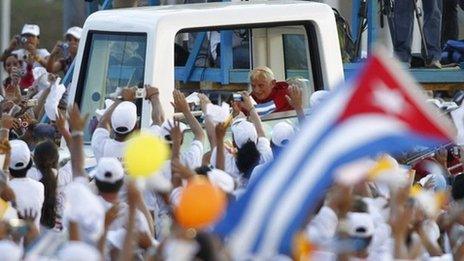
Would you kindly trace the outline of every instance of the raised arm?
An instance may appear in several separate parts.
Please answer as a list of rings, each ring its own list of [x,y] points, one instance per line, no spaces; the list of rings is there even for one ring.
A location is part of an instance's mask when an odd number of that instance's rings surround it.
[[[205,121],[204,124],[207,135],[208,140],[210,144],[210,148],[212,148],[216,147],[215,126],[213,122],[207,114],[207,105],[211,103],[211,102],[208,97],[204,94],[198,94],[200,101],[202,111],[205,117]]]
[[[63,69],[61,63],[58,61],[60,56],[61,50],[60,46],[61,42],[59,40],[55,45],[49,57],[48,58],[46,66],[46,70],[51,73],[57,73]]]
[[[258,137],[265,137],[265,132],[260,118],[256,111],[255,107],[252,104],[251,99],[248,93],[246,92],[242,92],[243,104],[245,108],[249,113],[249,119],[254,125],[257,131]]]
[[[82,118],[77,104],[73,104],[69,109],[69,116],[68,121],[70,126],[72,139],[71,140],[70,152],[71,156],[71,162],[73,177],[73,179],[77,177],[85,177],[84,160],[83,141],[84,129],[88,116],[88,114],[83,117]]]
[[[164,111],[161,104],[159,95],[159,91],[158,88],[152,86],[146,85],[145,84],[146,92],[146,99],[149,100],[152,106],[152,111],[151,118],[152,116],[153,125],[156,125],[161,126],[165,120]]]
[[[174,90],[173,93],[174,102],[173,106],[184,114],[185,118],[191,129],[194,135],[195,139],[201,142],[203,142],[204,138],[204,135],[203,130],[200,124],[196,118],[193,115],[185,98],[184,94],[177,90]]]
[[[218,123],[215,128],[215,132],[217,140],[216,141],[217,145],[216,154],[216,168],[221,170],[225,170],[225,164],[224,143],[224,139],[227,129],[228,128],[231,121],[227,121],[223,123]]]
[[[101,119],[97,127],[98,128],[104,128],[110,130],[111,116],[116,107],[123,101],[133,101],[135,98],[135,89],[133,88],[124,88],[121,93],[121,100],[117,100],[106,110]]]
[[[292,85],[287,88],[289,88],[288,95],[286,95],[286,98],[290,104],[294,109],[295,110],[300,124],[304,121],[305,117],[303,106],[303,93],[301,88],[297,86],[293,85]]]

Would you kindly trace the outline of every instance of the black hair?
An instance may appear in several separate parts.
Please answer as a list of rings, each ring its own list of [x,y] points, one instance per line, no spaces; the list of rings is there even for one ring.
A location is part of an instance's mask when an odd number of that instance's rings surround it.
[[[10,53],[10,55],[9,53],[3,61],[3,67],[6,71],[6,61],[8,58],[13,56],[14,57],[19,60],[18,56],[16,54]]]
[[[193,170],[197,173],[197,174],[206,176],[208,172],[212,170],[211,167],[203,165],[203,166],[198,167]]]
[[[100,193],[118,193],[124,182],[124,179],[119,180],[114,183],[110,183],[102,181],[100,181],[97,179],[95,179],[95,183]]]
[[[27,173],[32,166],[32,161],[31,159],[25,168],[16,170],[14,169],[9,168],[10,175],[15,178],[21,178],[26,177]]]
[[[199,246],[199,250],[195,256],[197,260],[211,261],[218,260],[216,253],[212,236],[208,234],[203,232],[199,232],[196,237],[195,239]]]
[[[40,181],[44,186],[44,200],[42,208],[42,213],[40,221],[42,225],[49,228],[53,228],[55,225],[57,215],[56,211],[57,201],[56,197],[57,183],[57,176],[54,174],[58,166],[59,155],[57,146],[50,140],[47,140],[42,142],[37,145],[34,151],[34,161],[37,169],[41,172],[42,176]]]
[[[464,198],[464,174],[461,173],[461,174],[455,176],[453,181],[452,186],[451,194],[454,200],[460,200]]]
[[[250,140],[248,141],[242,145],[242,147],[238,149],[236,159],[236,165],[238,169],[242,174],[244,178],[248,179],[251,175],[252,170],[259,164],[260,157],[260,153],[257,148],[255,143]]]

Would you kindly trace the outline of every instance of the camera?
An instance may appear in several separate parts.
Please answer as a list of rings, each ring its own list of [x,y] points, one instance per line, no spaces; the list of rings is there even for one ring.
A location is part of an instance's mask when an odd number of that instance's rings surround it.
[[[15,37],[19,45],[22,46],[26,44],[28,40],[27,37],[18,35],[16,36]]]
[[[143,88],[137,88],[135,93],[135,97],[138,99],[144,99],[146,96],[146,90]]]
[[[233,93],[233,101],[238,102],[244,101],[243,100],[243,98],[241,94],[237,93]]]
[[[65,42],[63,42],[59,44],[60,49],[61,48],[63,54],[63,58],[64,57],[66,58],[68,55],[69,43]]]

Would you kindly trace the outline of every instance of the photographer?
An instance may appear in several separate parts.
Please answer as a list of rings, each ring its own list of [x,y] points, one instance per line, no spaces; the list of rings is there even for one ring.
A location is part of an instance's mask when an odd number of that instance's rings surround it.
[[[40,29],[38,25],[30,24],[25,24],[23,28],[20,36],[16,36],[11,40],[10,45],[3,53],[0,59],[3,63],[11,54],[15,54],[20,61],[23,73],[20,85],[21,88],[27,88],[31,86],[34,80],[32,69],[39,66],[46,66],[47,60],[49,53],[46,49],[38,49],[39,41]]]
[[[47,62],[46,68],[48,72],[57,73],[63,71],[64,74],[66,74],[76,55],[79,42],[81,36],[82,28],[76,26],[68,29],[65,35],[65,42],[58,41],[52,51]]]

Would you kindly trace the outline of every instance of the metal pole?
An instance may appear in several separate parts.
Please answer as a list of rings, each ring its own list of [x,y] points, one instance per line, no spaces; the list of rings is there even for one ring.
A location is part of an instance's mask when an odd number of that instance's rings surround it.
[[[0,52],[2,52],[9,46],[10,36],[11,11],[11,0],[2,0],[1,21],[1,48]],[[0,80],[2,80],[6,77],[6,73],[1,66],[0,71]]]

